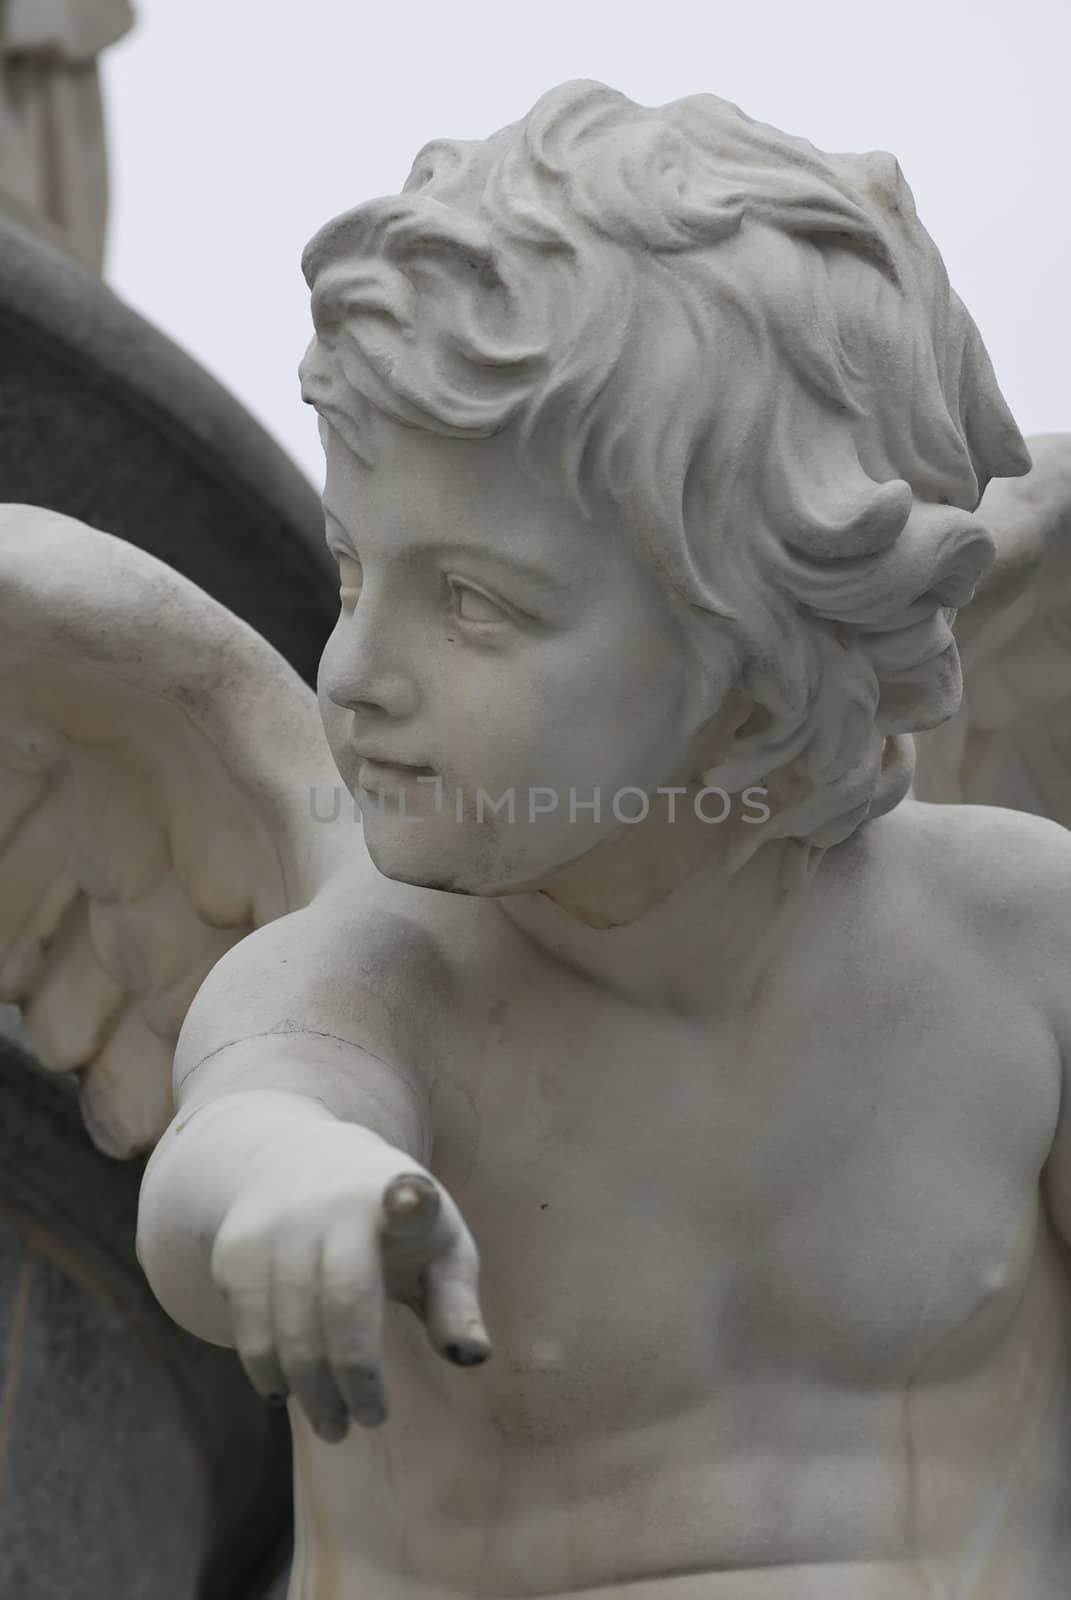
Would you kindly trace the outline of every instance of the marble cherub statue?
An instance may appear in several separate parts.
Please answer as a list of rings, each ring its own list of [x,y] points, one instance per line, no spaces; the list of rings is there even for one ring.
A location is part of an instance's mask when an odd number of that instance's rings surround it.
[[[1056,438],[1031,460],[892,158],[825,155],[705,95],[650,111],[595,83],[572,83],[490,139],[424,149],[402,194],[366,203],[324,228],[305,254],[316,333],[302,373],[327,449],[326,532],[340,569],[341,605],[314,701],[267,645],[187,582],[137,551],[45,512],[9,507],[0,521],[6,940],[1,980],[52,1066],[81,1069],[88,1125],[115,1153],[152,1143],[169,1117],[172,1046],[176,1111],[145,1173],[139,1240],[144,1269],[166,1309],[203,1338],[235,1346],[260,1393],[291,1403],[296,1477],[294,1600],[428,1600],[583,1595],[589,1600],[1063,1600],[1071,1583],[1071,1134],[1065,1073],[1071,1050],[1071,839],[1055,821],[986,805],[932,805],[910,798],[912,735],[956,716],[953,736],[923,753],[918,787],[980,800],[1025,727],[1042,743],[1071,700],[1058,605],[1071,513],[1071,447]],[[965,705],[952,623],[979,584],[979,678]],[[1031,653],[1042,634],[1058,684]]]

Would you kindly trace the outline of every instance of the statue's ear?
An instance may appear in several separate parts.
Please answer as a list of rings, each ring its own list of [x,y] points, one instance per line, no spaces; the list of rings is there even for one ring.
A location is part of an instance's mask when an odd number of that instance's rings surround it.
[[[693,746],[697,758],[695,770],[706,783],[735,792],[753,783],[767,781],[770,775],[790,768],[807,742],[807,718],[777,716],[752,689],[739,688],[731,693],[715,715],[699,730]]]
[[[742,763],[750,771],[756,762],[765,771],[766,753],[776,741],[773,736],[774,720],[769,712],[742,688],[736,688],[729,694],[712,717],[698,731],[692,743],[692,763],[695,773],[706,777],[712,771],[723,773],[735,772]]]

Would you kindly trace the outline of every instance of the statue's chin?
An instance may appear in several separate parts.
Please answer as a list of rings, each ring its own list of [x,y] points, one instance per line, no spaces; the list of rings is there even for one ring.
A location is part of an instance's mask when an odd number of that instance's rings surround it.
[[[449,862],[442,852],[426,853],[398,847],[394,840],[378,840],[365,833],[369,855],[376,869],[386,878],[415,887],[447,893],[475,896],[511,893],[510,887],[501,885],[497,874],[485,867],[481,870],[466,862]]]
[[[439,817],[383,818],[372,812],[364,818],[364,838],[371,860],[382,876],[411,886],[467,896],[494,897],[536,893],[555,885],[580,862],[587,860],[609,841],[582,829],[560,830],[536,828],[506,835],[490,830],[459,828]]]
[[[376,849],[370,842],[369,855],[376,869],[386,878],[418,888],[471,897],[497,898],[539,892],[544,886],[546,875],[522,880],[519,874],[506,875],[501,871],[478,870],[465,863],[447,869],[441,860],[434,862],[419,862],[410,858],[404,859],[388,848]]]

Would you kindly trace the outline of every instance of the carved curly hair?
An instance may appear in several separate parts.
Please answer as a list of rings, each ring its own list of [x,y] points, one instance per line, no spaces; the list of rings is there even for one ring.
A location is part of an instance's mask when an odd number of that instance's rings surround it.
[[[302,365],[303,394],[360,455],[366,407],[438,434],[481,439],[510,429],[521,461],[536,479],[568,491],[587,517],[613,519],[670,586],[695,609],[697,649],[731,638],[750,714],[711,780],[730,790],[765,781],[776,801],[776,818],[762,831],[828,846],[901,798],[911,774],[889,776],[898,735],[936,725],[957,708],[962,684],[950,623],[992,558],[992,542],[973,514],[988,479],[1028,471],[1028,451],[1000,393],[977,329],[953,291],[896,163],[888,154],[831,155],[755,121],[713,95],[647,110],[597,82],[578,81],[550,91],[523,120],[482,141],[430,143],[418,156],[402,194],[370,201],[326,225],[304,252],[316,335]]]

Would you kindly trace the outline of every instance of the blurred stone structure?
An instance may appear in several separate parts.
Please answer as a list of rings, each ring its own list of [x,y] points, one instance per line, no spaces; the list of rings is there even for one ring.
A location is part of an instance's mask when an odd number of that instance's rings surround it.
[[[281,1595],[290,1531],[289,1446],[285,1417],[258,1400],[230,1352],[205,1347],[173,1327],[151,1297],[132,1252],[140,1167],[110,1162],[90,1147],[68,1084],[44,1076],[15,1041],[9,1018],[0,1031],[0,1595],[6,1600],[264,1600]],[[61,252],[0,219],[0,500],[46,505],[129,539],[179,569],[255,626],[310,680],[336,612],[336,579],[324,545],[318,494],[240,405],[185,355]]]
[[[70,252],[88,271],[101,272],[108,207],[108,171],[105,128],[97,66],[98,56],[127,32],[135,20],[128,0],[0,0],[0,211]]]
[[[337,574],[324,542],[321,501],[311,485],[240,404],[173,343],[65,257],[0,218],[0,501],[45,505],[136,543],[179,570],[257,628],[312,683],[322,647],[337,614]]]
[[[285,1557],[289,1510],[287,1452],[282,1419],[254,1400],[229,1353],[200,1345],[171,1329],[156,1307],[133,1256],[133,1226],[141,1166],[107,1162],[88,1146],[76,1104],[63,1085],[40,1074],[12,1043],[0,1044],[0,1594],[18,1600],[259,1600]]]

